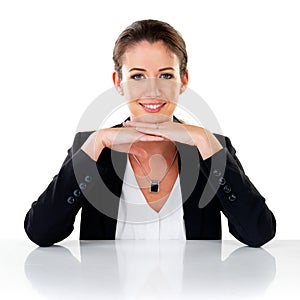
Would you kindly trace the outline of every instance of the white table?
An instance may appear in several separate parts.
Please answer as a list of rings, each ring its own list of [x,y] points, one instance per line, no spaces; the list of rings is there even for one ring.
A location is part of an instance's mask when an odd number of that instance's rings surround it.
[[[261,248],[249,248],[236,241],[129,241],[80,241],[67,240],[55,246],[47,248],[39,248],[27,240],[1,240],[0,276],[1,282],[0,299],[16,299],[20,296],[25,299],[168,299],[300,299],[299,289],[300,285],[300,241],[272,241]]]

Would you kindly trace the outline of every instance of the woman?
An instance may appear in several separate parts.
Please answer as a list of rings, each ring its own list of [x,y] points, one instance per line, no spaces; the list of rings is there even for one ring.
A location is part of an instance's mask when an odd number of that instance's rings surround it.
[[[81,132],[77,133],[72,147],[59,172],[36,202],[33,203],[25,218],[25,231],[31,240],[41,246],[49,246],[66,238],[72,231],[76,214],[82,207],[80,239],[221,239],[221,210],[228,219],[229,230],[240,241],[250,246],[259,247],[274,238],[276,226],[275,218],[262,197],[245,174],[243,169],[228,138],[212,133],[201,127],[182,123],[173,115],[179,95],[183,93],[188,84],[187,55],[184,41],[179,33],[167,23],[154,20],[145,20],[135,22],[123,31],[116,42],[113,55],[115,66],[113,81],[118,92],[125,97],[131,116],[124,122],[111,128],[106,128],[91,132]]]

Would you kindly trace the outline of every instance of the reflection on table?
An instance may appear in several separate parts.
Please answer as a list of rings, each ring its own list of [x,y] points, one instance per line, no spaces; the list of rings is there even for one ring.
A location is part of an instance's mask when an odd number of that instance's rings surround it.
[[[222,241],[134,241],[124,240],[120,241],[82,241],[73,245],[80,245],[80,259],[78,260],[66,246],[54,246],[47,248],[37,248],[30,253],[25,262],[25,273],[33,288],[47,299],[110,299],[219,299],[244,299],[262,296],[274,278],[276,271],[276,263],[274,257],[267,251],[262,248],[252,248],[241,246],[228,255],[226,259],[222,260]]]

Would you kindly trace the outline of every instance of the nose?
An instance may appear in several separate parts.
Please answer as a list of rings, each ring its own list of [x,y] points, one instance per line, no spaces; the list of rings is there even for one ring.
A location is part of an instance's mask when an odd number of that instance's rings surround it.
[[[147,83],[146,81],[145,97],[154,98],[159,98],[161,96],[161,92],[159,86],[159,85],[156,78],[150,78],[146,79]]]

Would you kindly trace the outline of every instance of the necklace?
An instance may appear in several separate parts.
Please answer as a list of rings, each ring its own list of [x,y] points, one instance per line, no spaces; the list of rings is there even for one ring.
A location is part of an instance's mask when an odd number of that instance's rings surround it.
[[[159,191],[159,185],[163,180],[166,176],[174,163],[175,160],[178,152],[176,149],[175,154],[171,163],[167,169],[163,177],[159,180],[152,180],[147,174],[144,168],[141,164],[137,157],[136,157],[134,153],[133,156],[136,161],[140,167],[144,175],[149,182],[150,184],[150,192],[154,193],[158,193]]]

